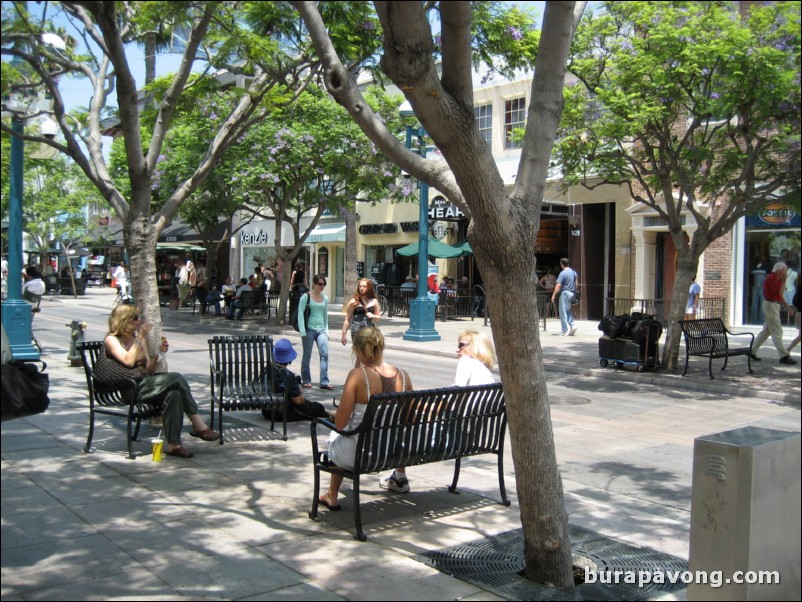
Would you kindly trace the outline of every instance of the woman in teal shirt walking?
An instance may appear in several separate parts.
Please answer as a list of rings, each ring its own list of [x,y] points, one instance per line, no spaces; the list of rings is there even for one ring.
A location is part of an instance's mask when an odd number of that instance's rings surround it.
[[[309,293],[302,296],[300,300],[297,314],[299,331],[302,337],[303,352],[301,370],[301,378],[304,387],[312,387],[310,364],[311,357],[314,344],[317,344],[320,360],[320,389],[334,389],[328,378],[328,298],[321,292],[326,285],[326,279],[318,274],[313,277],[313,286]],[[310,310],[308,320],[303,319],[308,305]]]

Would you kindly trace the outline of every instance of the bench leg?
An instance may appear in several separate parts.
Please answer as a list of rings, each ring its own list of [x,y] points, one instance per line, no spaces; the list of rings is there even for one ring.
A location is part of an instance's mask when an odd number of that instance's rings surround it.
[[[92,442],[95,423],[95,413],[93,408],[90,408],[89,427],[89,431],[86,444],[84,448],[84,453],[89,453],[91,448],[91,442]]]
[[[224,435],[223,412],[223,406],[221,402],[218,406],[219,430],[220,438],[219,440],[221,446],[224,442]]]
[[[363,542],[366,541],[366,537],[363,531],[362,527],[360,507],[360,474],[355,474],[353,481],[353,486],[355,522],[356,532],[355,539]]]
[[[450,493],[455,493],[456,491],[460,471],[461,463],[461,458],[457,458],[455,461],[454,475],[452,483],[448,488]]]
[[[133,414],[135,406],[133,404],[129,406],[129,413],[127,423],[127,429],[126,431],[127,437],[128,459],[135,459],[136,456],[133,450],[133,440],[135,439],[139,429],[139,421],[137,421],[136,430],[133,434],[132,431],[132,423],[134,419]]]
[[[510,500],[507,498],[506,489],[504,478],[503,465],[503,453],[498,453],[498,466],[499,484],[500,492],[502,500],[502,505],[506,506],[510,506],[511,504]]]
[[[712,371],[712,362],[713,360],[712,353],[709,359],[709,375],[711,379],[715,379],[714,378]]]
[[[319,503],[320,477],[320,470],[316,465],[314,468],[314,476],[313,495],[312,508],[309,514],[310,519],[316,520],[317,516]]]

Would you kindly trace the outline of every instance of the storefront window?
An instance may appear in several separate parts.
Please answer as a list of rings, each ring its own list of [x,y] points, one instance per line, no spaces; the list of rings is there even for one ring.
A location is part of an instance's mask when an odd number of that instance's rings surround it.
[[[746,247],[744,256],[747,263],[744,270],[743,303],[743,323],[756,325],[763,324],[762,303],[762,289],[763,281],[776,262],[783,261],[788,265],[790,278],[786,290],[786,298],[792,299],[795,286],[792,275],[799,272],[800,260],[800,216],[788,205],[774,204],[767,207],[757,215],[748,217],[745,243]]]

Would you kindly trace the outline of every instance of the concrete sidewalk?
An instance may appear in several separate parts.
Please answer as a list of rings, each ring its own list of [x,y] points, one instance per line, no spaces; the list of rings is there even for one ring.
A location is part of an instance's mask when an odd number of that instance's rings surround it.
[[[62,357],[46,358],[51,380],[51,407],[45,414],[2,423],[2,600],[164,599],[321,600],[365,599],[486,600],[515,598],[489,585],[455,579],[431,567],[430,553],[503,536],[521,527],[509,443],[505,457],[506,484],[513,506],[500,507],[495,459],[486,456],[464,461],[458,495],[448,494],[453,462],[415,467],[411,495],[387,495],[370,475],[363,480],[362,511],[368,542],[354,541],[350,484],[343,486],[343,513],[322,512],[318,523],[307,518],[312,488],[308,423],[291,423],[287,442],[271,431],[258,413],[244,412],[226,415],[226,445],[193,443],[194,459],[151,462],[148,439],[157,430],[144,426],[136,460],[126,459],[124,426],[101,417],[90,455],[82,453],[87,431],[85,379],[79,369],[68,367]],[[746,423],[799,429],[800,366],[787,368],[767,359],[774,351],[766,347],[753,375],[746,373],[745,358],[737,358],[711,382],[704,359],[694,359],[686,377],[660,371],[643,373],[599,367],[597,324],[583,321],[575,337],[558,337],[559,323],[552,320],[541,339],[549,383],[575,383],[578,394],[595,387],[630,398],[637,389],[665,391],[665,406],[596,404],[588,411],[552,405],[552,418],[575,547],[585,545],[580,526],[599,537],[687,560],[689,483],[682,469],[681,480],[655,476],[654,487],[664,487],[660,503],[606,490],[603,484],[573,471],[588,456],[615,448],[620,461],[605,463],[617,478],[633,478],[630,469],[646,456],[675,449],[686,465],[694,436]],[[465,329],[489,330],[480,319],[436,324],[443,340],[419,345],[402,340],[408,321],[388,318],[380,323],[390,349],[454,356],[458,334]],[[204,332],[262,331],[297,336],[257,317],[238,323],[163,309],[163,320],[172,325],[203,323]],[[108,312],[107,297],[93,289],[85,299],[61,299],[52,302],[91,305]],[[208,400],[207,384],[191,383],[199,400]],[[650,592],[649,598],[683,598],[684,592]]]

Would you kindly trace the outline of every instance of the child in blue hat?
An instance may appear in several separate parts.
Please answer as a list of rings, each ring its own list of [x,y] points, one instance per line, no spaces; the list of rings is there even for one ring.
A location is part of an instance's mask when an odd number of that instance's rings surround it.
[[[300,379],[288,368],[289,364],[297,358],[297,354],[288,338],[277,339],[274,345],[273,381],[274,385],[274,392],[281,394],[288,398],[291,402],[287,417],[287,422],[306,420],[316,417],[330,418],[323,405],[318,402],[313,402],[305,399],[300,388]],[[263,415],[270,420],[270,410],[264,408]]]

